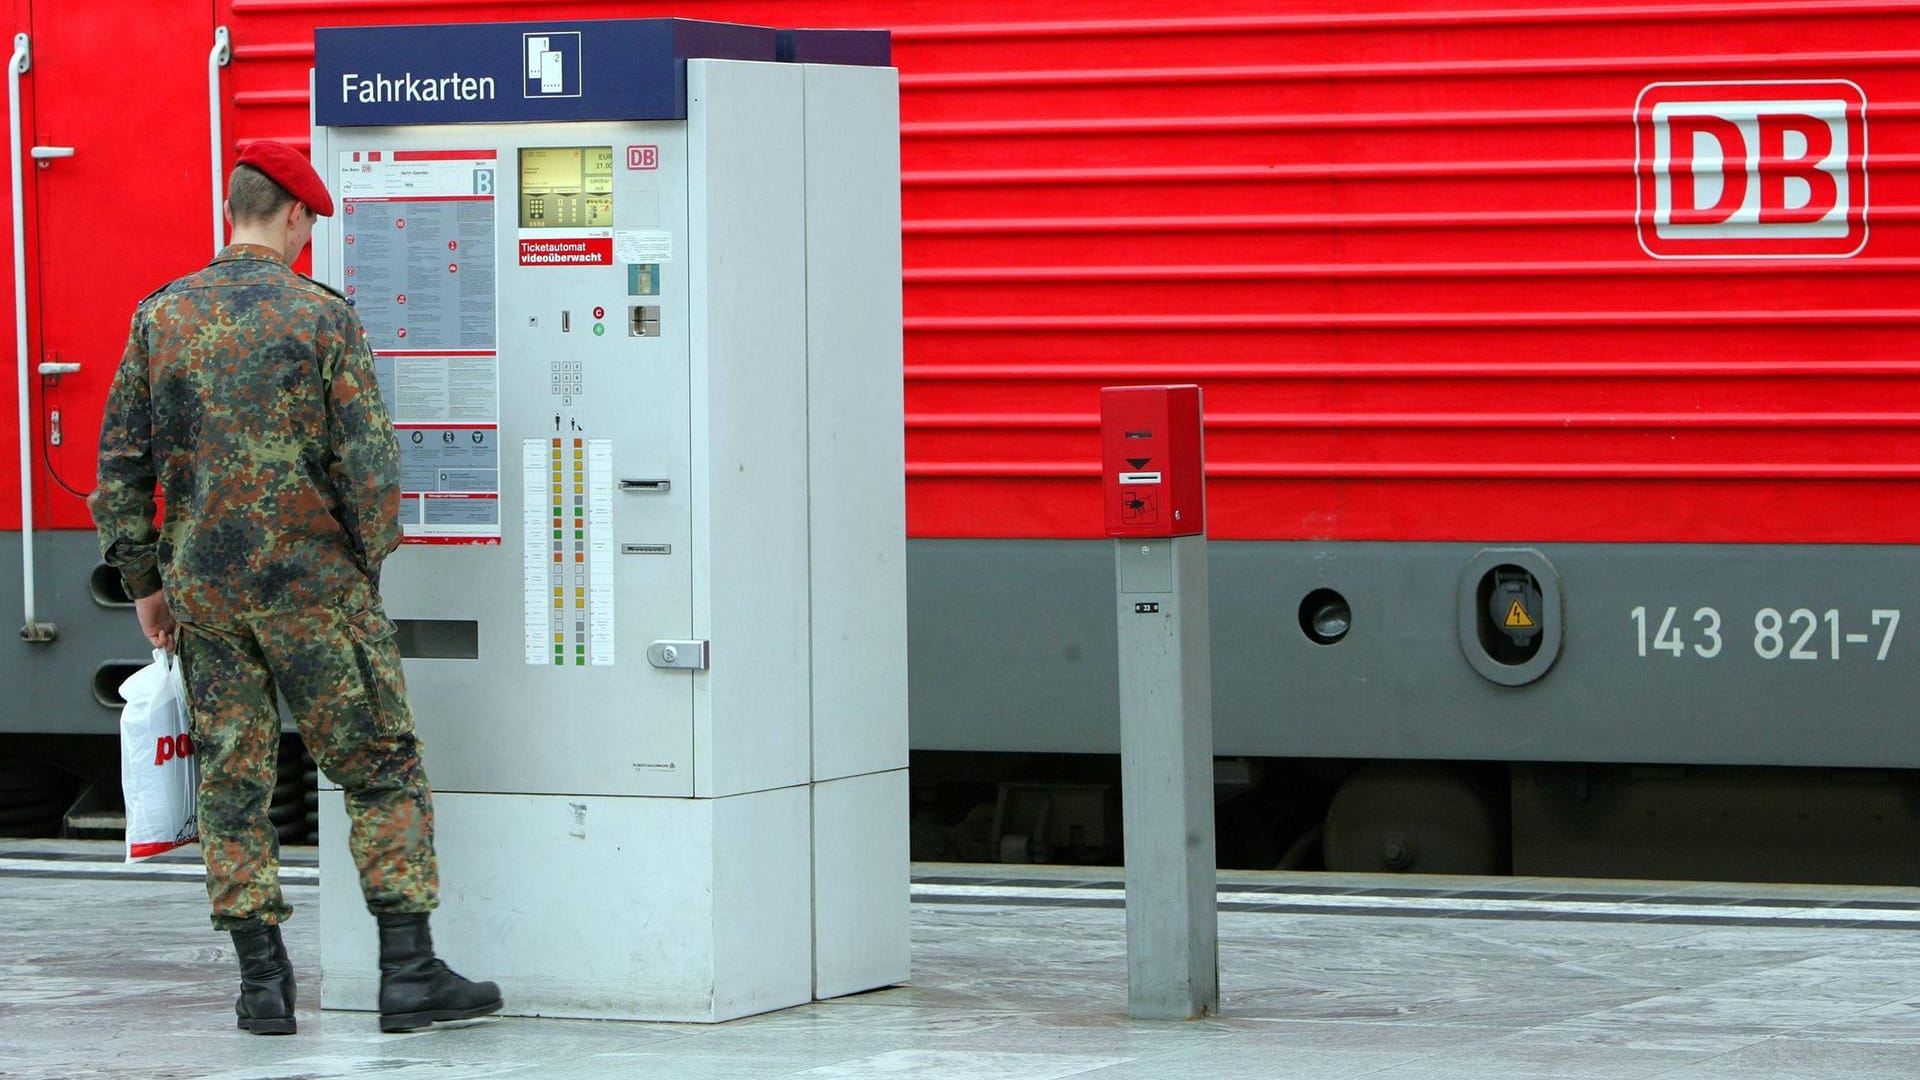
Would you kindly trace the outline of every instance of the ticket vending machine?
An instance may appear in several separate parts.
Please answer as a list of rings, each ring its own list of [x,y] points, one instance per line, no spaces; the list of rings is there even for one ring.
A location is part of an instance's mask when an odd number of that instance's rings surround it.
[[[402,452],[405,543],[383,574],[436,808],[443,900],[433,925],[442,956],[465,974],[500,981],[511,1014],[716,1021],[897,983],[908,976],[905,598],[897,81],[883,32],[797,31],[653,19],[318,30],[315,41],[313,158],[340,206],[314,233],[315,276],[347,294],[365,325]],[[322,784],[323,1007],[374,1008],[378,949],[346,850],[342,793]]]

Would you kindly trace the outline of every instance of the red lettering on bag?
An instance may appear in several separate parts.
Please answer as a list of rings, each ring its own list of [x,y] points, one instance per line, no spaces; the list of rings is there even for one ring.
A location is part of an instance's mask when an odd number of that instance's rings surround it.
[[[176,757],[183,758],[191,756],[195,751],[189,734],[183,733],[176,736],[161,735],[157,740],[154,765],[159,766]]]

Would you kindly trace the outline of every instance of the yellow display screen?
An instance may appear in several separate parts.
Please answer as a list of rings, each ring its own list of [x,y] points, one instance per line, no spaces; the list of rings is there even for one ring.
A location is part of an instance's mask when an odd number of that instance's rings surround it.
[[[613,155],[612,146],[524,148],[520,150],[520,227],[524,229],[555,228],[611,228],[613,224]]]

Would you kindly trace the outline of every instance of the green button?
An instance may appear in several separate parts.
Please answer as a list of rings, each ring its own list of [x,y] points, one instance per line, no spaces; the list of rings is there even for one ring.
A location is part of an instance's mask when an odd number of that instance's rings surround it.
[[[575,538],[578,540],[584,538],[584,530],[576,530],[575,534]]]
[[[563,539],[562,532],[561,530],[555,530],[554,535],[554,539],[558,540]]]
[[[595,336],[603,336],[605,332],[605,327],[603,323],[595,323],[592,328]]]

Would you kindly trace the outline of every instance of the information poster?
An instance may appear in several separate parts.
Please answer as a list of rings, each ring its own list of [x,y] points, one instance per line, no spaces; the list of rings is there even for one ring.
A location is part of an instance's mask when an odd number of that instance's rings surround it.
[[[343,289],[366,329],[383,395],[401,448],[403,534],[409,543],[500,543],[500,422],[495,245],[497,152],[490,150],[361,150],[340,153]]]

